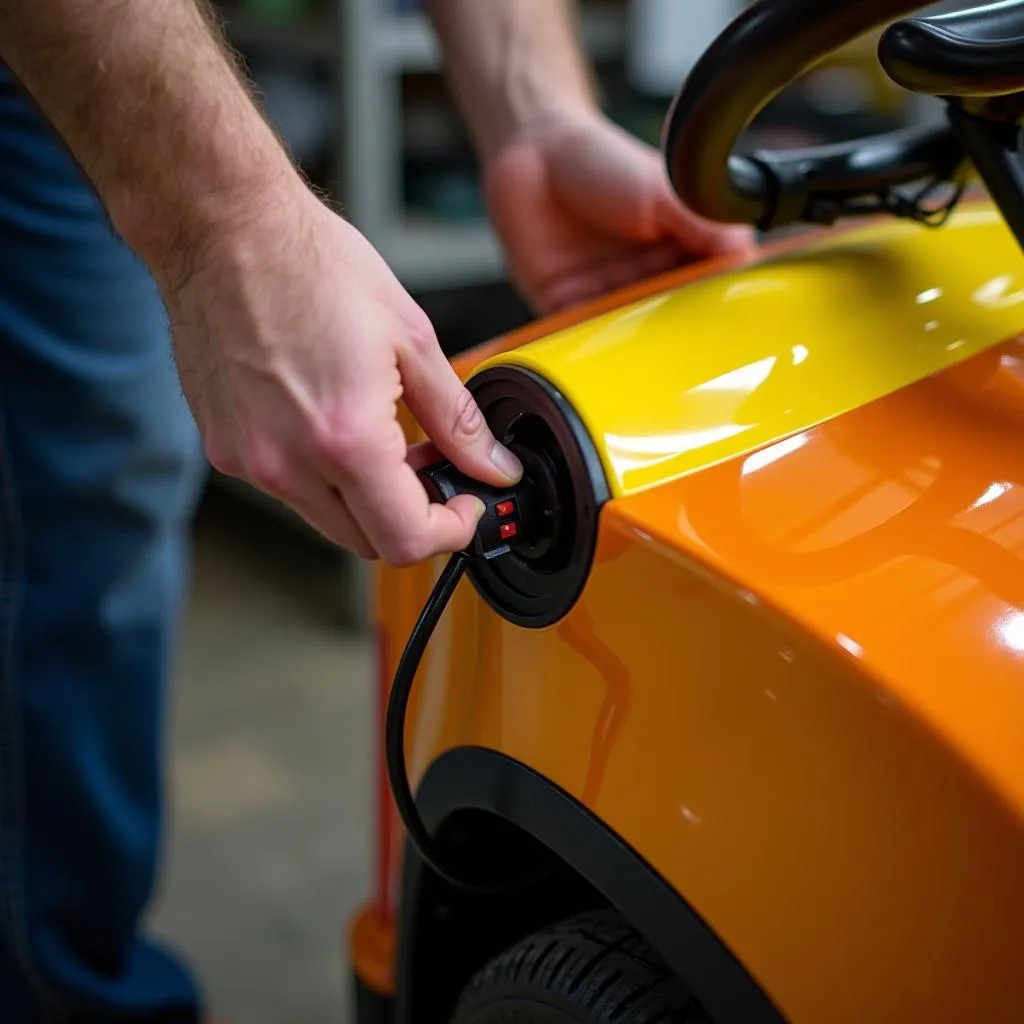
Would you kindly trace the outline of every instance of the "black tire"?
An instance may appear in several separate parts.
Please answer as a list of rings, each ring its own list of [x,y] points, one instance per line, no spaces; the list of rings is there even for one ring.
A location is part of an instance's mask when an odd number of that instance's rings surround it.
[[[666,1024],[712,1024],[682,983],[670,973],[663,961],[628,923],[612,909],[579,915],[540,931],[490,961],[473,977],[461,997],[451,1024]]]

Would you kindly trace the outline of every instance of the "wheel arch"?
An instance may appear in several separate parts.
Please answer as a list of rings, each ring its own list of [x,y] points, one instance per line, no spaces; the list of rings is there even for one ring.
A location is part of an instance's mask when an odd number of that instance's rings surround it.
[[[441,1024],[458,990],[478,966],[505,947],[551,919],[606,901],[628,919],[690,989],[717,1024],[785,1024],[780,1012],[730,951],[685,900],[632,848],[564,790],[523,764],[503,754],[473,746],[449,750],[431,764],[418,788],[417,799],[424,820],[450,858],[473,856],[475,868],[484,855],[509,886],[496,896],[455,890],[424,865],[412,847],[407,847],[403,871],[396,986],[395,1024]],[[485,829],[488,842],[466,849],[466,837]],[[530,926],[530,907],[544,906],[547,919]],[[516,918],[502,928],[505,914]]]

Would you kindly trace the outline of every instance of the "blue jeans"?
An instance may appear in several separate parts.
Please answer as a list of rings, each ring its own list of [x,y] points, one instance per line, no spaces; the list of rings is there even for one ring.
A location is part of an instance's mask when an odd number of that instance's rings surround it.
[[[101,207],[50,129],[0,66],[0,1020],[5,1024],[100,1021],[193,1022],[199,1017],[197,988],[181,961],[140,934],[139,919],[151,896],[161,840],[164,688],[186,579],[188,526],[206,472],[197,433],[174,373],[163,306],[150,276],[111,232]]]

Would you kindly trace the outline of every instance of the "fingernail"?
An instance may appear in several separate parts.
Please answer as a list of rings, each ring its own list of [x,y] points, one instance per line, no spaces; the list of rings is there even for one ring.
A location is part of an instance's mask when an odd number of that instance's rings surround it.
[[[510,482],[515,483],[520,479],[523,473],[523,467],[520,461],[508,448],[496,441],[490,450],[490,459],[495,466]]]
[[[479,523],[486,511],[487,506],[482,500],[474,496],[475,510],[475,522]]]

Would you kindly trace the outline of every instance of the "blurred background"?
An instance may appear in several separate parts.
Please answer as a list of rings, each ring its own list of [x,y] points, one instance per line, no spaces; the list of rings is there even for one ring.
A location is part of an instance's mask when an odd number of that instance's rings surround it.
[[[344,935],[347,916],[370,888],[375,681],[365,568],[328,547],[279,506],[238,484],[214,477],[196,520],[193,581],[173,692],[171,818],[154,927],[192,958],[207,986],[214,1013],[223,1024],[296,1024],[349,1021]],[[446,352],[452,355],[530,319],[505,278],[501,252],[485,218],[474,156],[444,82],[437,45],[416,0],[218,0],[229,39],[243,58],[267,112],[310,180],[330,194],[389,262],[402,282],[430,315]],[[694,60],[743,5],[743,0],[579,0],[581,37],[596,67],[606,110],[615,121],[642,139],[657,144],[667,104]],[[934,117],[938,111],[893,89],[881,72],[871,37],[838,54],[779,97],[754,124],[744,145],[800,145],[881,131]]]

